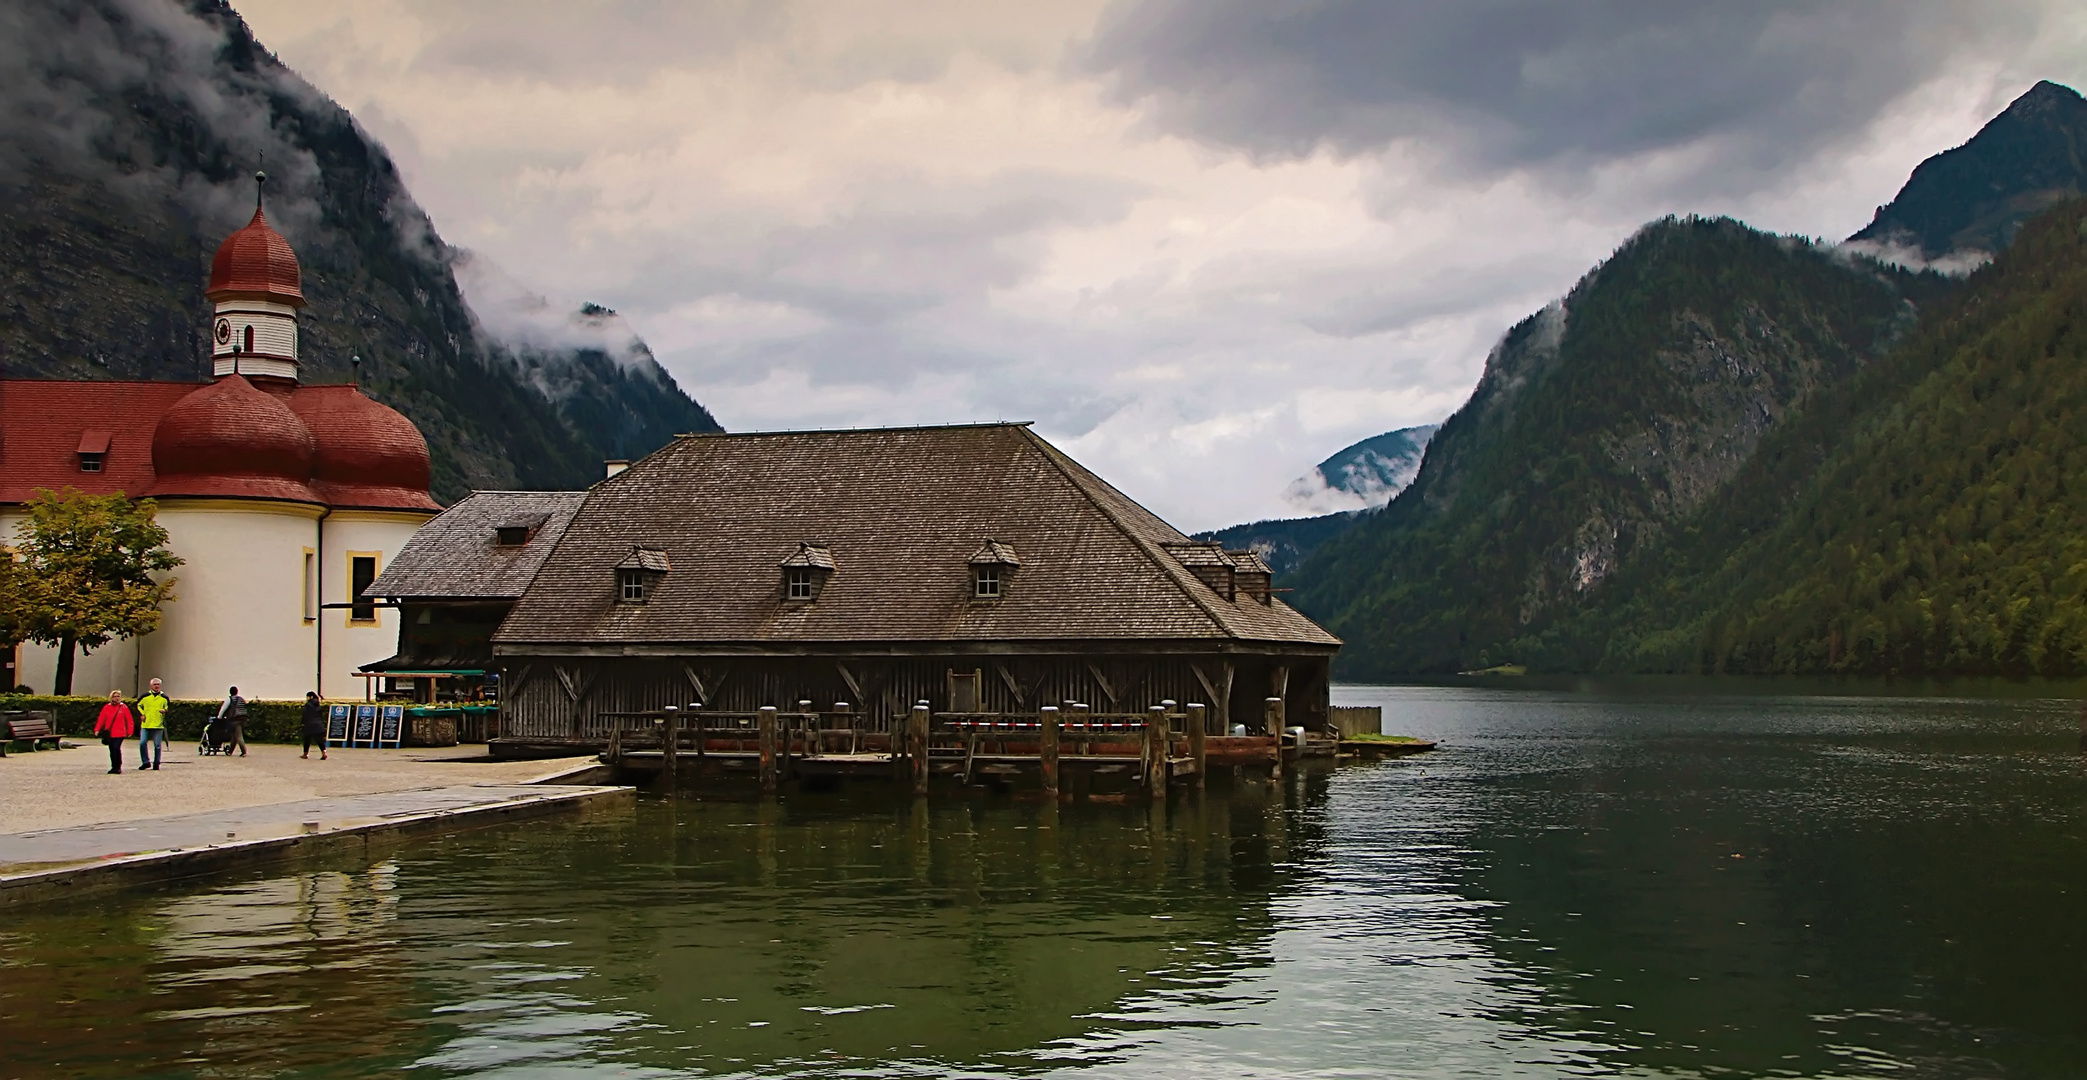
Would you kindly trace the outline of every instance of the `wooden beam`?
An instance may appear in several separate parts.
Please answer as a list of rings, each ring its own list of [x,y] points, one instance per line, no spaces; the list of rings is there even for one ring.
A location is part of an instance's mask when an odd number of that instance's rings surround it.
[[[1040,764],[1044,794],[1048,802],[1055,803],[1059,797],[1059,709],[1054,706],[1044,706],[1039,710],[1040,742]]]

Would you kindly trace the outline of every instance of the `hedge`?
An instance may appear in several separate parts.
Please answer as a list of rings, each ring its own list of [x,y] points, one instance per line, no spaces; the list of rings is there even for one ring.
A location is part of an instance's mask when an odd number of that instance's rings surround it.
[[[33,710],[53,713],[58,734],[91,739],[95,719],[106,697],[61,697],[42,695],[0,695],[0,711]],[[244,736],[250,742],[301,742],[303,701],[271,701],[249,700]],[[173,700],[167,712],[167,727],[170,739],[198,740],[206,721],[215,715],[222,700]]]

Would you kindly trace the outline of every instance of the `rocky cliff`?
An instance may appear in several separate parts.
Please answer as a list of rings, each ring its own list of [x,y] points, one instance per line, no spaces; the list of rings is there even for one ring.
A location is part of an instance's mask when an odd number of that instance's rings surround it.
[[[547,346],[504,342],[474,315],[455,279],[458,254],[441,240],[384,151],[346,112],[268,53],[222,0],[23,0],[0,11],[0,370],[14,377],[197,379],[204,377],[205,275],[215,244],[251,214],[255,166],[267,169],[270,219],[296,246],[305,271],[304,356],[308,381],[345,381],[358,354],[367,391],[412,418],[431,443],[437,498],[453,499],[471,488],[561,488],[598,479],[603,458],[641,455],[680,431],[717,430],[715,422],[644,351],[559,342]]]

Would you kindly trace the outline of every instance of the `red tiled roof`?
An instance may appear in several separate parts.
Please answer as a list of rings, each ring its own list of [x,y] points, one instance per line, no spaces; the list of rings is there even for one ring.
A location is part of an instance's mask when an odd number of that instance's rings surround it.
[[[428,496],[431,474],[430,454],[423,436],[408,418],[363,394],[356,386],[339,385],[300,387],[289,397],[289,406],[311,432],[318,445],[312,485],[322,499],[333,507],[438,511],[442,508]]]
[[[269,225],[259,205],[249,224],[225,238],[213,258],[206,295],[213,300],[243,296],[260,297],[299,306],[306,304],[301,292],[301,274],[298,261],[288,241]]]
[[[151,456],[152,436],[161,416],[178,401],[204,384],[164,382],[95,382],[0,379],[0,505],[28,502],[37,488],[57,490],[69,485],[90,494],[122,493],[141,497],[155,482]],[[108,432],[109,438],[101,473],[81,473],[79,452],[89,432]]]
[[[0,505],[27,502],[36,490],[72,487],[93,494],[123,493],[135,497],[224,497],[279,499],[352,508],[439,511],[428,493],[428,453],[424,439],[406,418],[347,386],[298,387],[270,394],[235,374],[211,383],[0,380]],[[102,472],[81,472],[80,455],[104,445]]]

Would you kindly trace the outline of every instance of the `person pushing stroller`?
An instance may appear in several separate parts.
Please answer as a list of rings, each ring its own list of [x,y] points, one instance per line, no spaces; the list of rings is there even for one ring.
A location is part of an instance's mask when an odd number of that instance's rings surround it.
[[[198,746],[199,753],[230,755],[235,746],[243,758],[247,753],[243,735],[243,730],[247,715],[247,702],[240,694],[237,686],[232,686],[217,712],[207,725]]]

